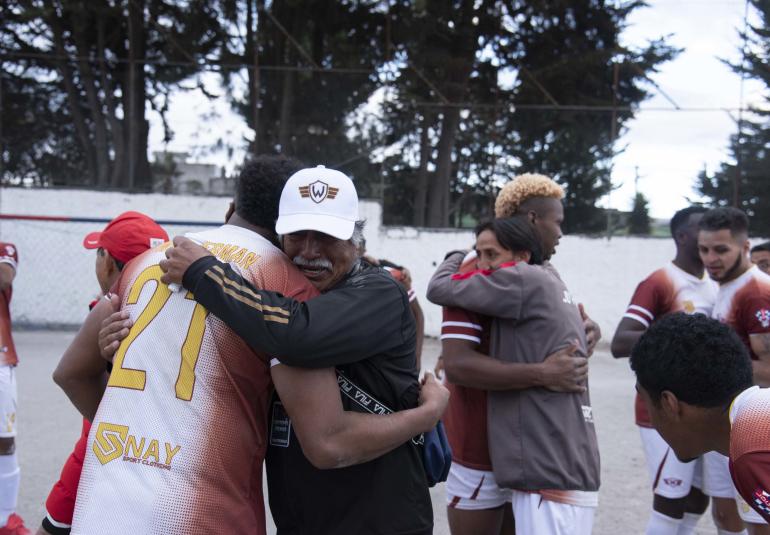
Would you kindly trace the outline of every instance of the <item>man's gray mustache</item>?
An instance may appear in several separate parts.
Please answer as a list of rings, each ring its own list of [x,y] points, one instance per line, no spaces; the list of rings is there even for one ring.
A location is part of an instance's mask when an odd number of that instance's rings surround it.
[[[332,269],[332,265],[330,261],[326,259],[322,258],[314,259],[306,259],[300,256],[296,256],[293,258],[293,262],[296,266],[301,267],[318,268],[330,270]]]

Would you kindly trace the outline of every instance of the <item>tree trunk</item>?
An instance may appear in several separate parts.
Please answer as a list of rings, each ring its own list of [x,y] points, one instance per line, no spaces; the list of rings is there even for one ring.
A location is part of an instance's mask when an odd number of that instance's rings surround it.
[[[104,22],[103,16],[100,15],[97,25],[97,51],[99,63],[101,85],[104,92],[104,96],[107,109],[107,114],[113,145],[114,154],[115,154],[109,183],[111,187],[115,187],[125,180],[125,142],[121,120],[117,117],[115,100],[114,95],[114,85],[107,73],[107,67],[105,55]]]
[[[292,111],[294,100],[294,89],[295,73],[289,70],[285,70],[283,76],[280,117],[279,120],[279,134],[278,139],[281,149],[281,153],[285,155],[290,155],[293,151],[291,145],[291,127]],[[284,43],[285,50],[284,55],[286,65],[293,65],[293,55],[290,44],[287,38]]]
[[[96,180],[97,187],[105,187],[108,183],[110,171],[109,146],[107,128],[103,111],[103,107],[99,99],[93,71],[87,59],[90,55],[90,51],[85,41],[80,26],[81,22],[77,20],[72,20],[72,30],[77,52],[82,84],[85,91],[91,114],[91,119],[94,126],[94,145],[97,171]]]
[[[427,193],[428,181],[428,172],[427,168],[431,158],[432,148],[429,137],[429,130],[433,117],[429,112],[423,112],[420,140],[420,161],[416,181],[416,190],[413,208],[413,225],[420,227],[425,226],[425,217]]]
[[[128,4],[128,41],[129,45],[128,56],[129,61],[127,94],[128,102],[125,107],[128,127],[127,153],[128,159],[128,173],[126,185],[129,189],[141,188],[148,189],[151,184],[151,178],[149,174],[149,163],[147,157],[147,142],[148,124],[145,118],[145,103],[146,97],[144,63],[137,62],[144,59],[145,48],[144,21],[144,12],[145,0],[130,0]]]
[[[443,116],[441,132],[437,149],[436,170],[433,176],[431,187],[432,194],[428,204],[428,225],[432,227],[446,227],[449,222],[450,187],[453,176],[452,169],[452,160],[457,132],[460,122],[460,108],[456,106],[446,106],[442,112]],[[443,94],[452,103],[462,102],[465,98],[466,90],[475,60],[477,44],[477,26],[471,23],[476,11],[473,8],[473,0],[465,0],[460,8],[460,19],[457,24],[458,34],[447,51],[446,71],[447,76]]]
[[[456,107],[445,108],[443,116],[441,132],[437,148],[436,170],[432,178],[430,189],[432,193],[429,199],[427,222],[429,227],[447,227],[449,223],[448,217],[449,197],[449,191],[452,175],[452,155],[458,126],[460,119],[460,109]]]
[[[57,55],[61,58],[56,61],[61,74],[74,124],[85,158],[89,176],[87,182],[92,184],[98,175],[95,163],[95,155],[88,125],[81,109],[79,90],[75,84],[72,70],[67,59],[68,57],[64,43],[63,33],[56,2],[49,0],[47,6],[50,16],[49,22],[52,30],[54,43]]]
[[[254,139],[251,145],[251,150],[254,155],[260,152],[259,136],[260,120],[259,114],[260,93],[259,46],[259,33],[261,12],[264,8],[263,2],[259,0],[256,3],[252,0],[247,0],[246,40],[245,45],[245,62],[251,52],[252,56],[252,69],[248,69],[249,87],[249,101],[251,109],[251,126],[254,132]]]

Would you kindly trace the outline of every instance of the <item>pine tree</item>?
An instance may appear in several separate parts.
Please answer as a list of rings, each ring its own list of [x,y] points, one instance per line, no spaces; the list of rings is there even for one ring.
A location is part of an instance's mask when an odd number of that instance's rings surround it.
[[[193,0],[185,3],[171,0],[132,0],[128,2],[64,0],[10,0],[0,3],[0,44],[7,55],[3,60],[3,100],[11,102],[37,98],[27,89],[35,86],[48,102],[35,101],[40,130],[17,131],[6,126],[3,130],[2,147],[13,147],[17,152],[6,159],[6,176],[38,176],[43,183],[147,190],[152,187],[152,176],[147,156],[149,125],[146,119],[148,108],[153,107],[164,120],[167,140],[174,134],[164,118],[170,93],[183,81],[202,71],[201,59],[218,47],[223,29],[219,24],[216,0]],[[12,109],[2,117],[12,125],[24,119],[23,111]],[[64,135],[50,143],[46,128]]]
[[[719,169],[712,173],[703,170],[697,177],[696,190],[710,200],[710,204],[717,206],[733,205],[743,209],[751,217],[751,234],[766,236],[770,235],[770,113],[767,105],[770,101],[770,0],[751,0],[752,5],[761,22],[750,27],[748,33],[741,36],[746,40],[745,60],[733,66],[734,70],[742,75],[760,80],[766,85],[763,110],[753,110],[749,117],[740,121],[738,132],[730,137],[729,152],[730,160],[720,164]]]
[[[650,235],[650,219],[648,209],[648,201],[642,193],[636,193],[636,194],[633,200],[633,206],[629,218],[629,235]]]
[[[678,52],[660,39],[638,49],[620,47],[619,39],[628,15],[643,4],[635,1],[612,5],[592,0],[573,2],[524,1],[504,2],[424,1],[425,18],[410,18],[411,30],[399,47],[411,63],[400,70],[394,85],[397,97],[385,106],[385,142],[405,148],[384,162],[389,182],[399,197],[390,201],[386,194],[386,217],[397,211],[397,220],[441,226],[457,221],[464,207],[474,211],[477,218],[491,215],[491,201],[500,185],[519,172],[538,172],[550,175],[567,188],[565,231],[596,231],[604,226],[604,217],[596,201],[609,190],[615,139],[633,116],[633,108],[648,96],[643,80]],[[581,106],[605,106],[605,110],[584,110]],[[429,190],[432,198],[426,207],[423,191]],[[489,198],[489,202],[478,202],[478,196]]]

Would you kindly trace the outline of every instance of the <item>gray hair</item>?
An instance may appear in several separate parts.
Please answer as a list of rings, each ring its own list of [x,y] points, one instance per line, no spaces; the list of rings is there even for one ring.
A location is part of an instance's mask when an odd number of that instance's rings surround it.
[[[360,248],[365,242],[365,240],[363,232],[366,224],[366,220],[359,220],[355,222],[353,233],[350,239],[354,246]]]

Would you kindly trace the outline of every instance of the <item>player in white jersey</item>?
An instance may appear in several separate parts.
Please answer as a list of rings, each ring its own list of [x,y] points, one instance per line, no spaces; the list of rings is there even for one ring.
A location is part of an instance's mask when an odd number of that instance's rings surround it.
[[[162,533],[167,534],[266,533],[262,493],[262,468],[267,438],[267,409],[272,377],[310,461],[327,468],[366,461],[394,448],[433,424],[441,411],[424,407],[387,416],[395,425],[382,425],[382,417],[343,412],[334,370],[299,370],[280,365],[270,369],[268,355],[256,355],[230,329],[194,301],[188,291],[173,292],[159,280],[166,245],[149,251],[126,266],[115,290],[134,323],[114,357],[113,368],[97,410],[105,376],[96,339],[102,316],[112,311],[106,301],[97,306],[62,359],[54,377],[84,415],[94,419],[76,505],[72,533]],[[235,211],[222,228],[189,235],[256,284],[302,300],[318,293],[271,241],[279,196],[287,176],[299,166],[283,158],[265,158],[247,165],[242,171]],[[237,298],[261,306],[245,288],[225,279],[223,283]],[[264,316],[271,321],[285,322],[285,312],[277,308]],[[245,194],[258,199],[243,200]]]
[[[699,252],[709,276],[720,285],[712,317],[732,327],[746,346],[752,359],[754,382],[761,386],[770,386],[770,278],[749,260],[748,219],[745,213],[735,208],[715,208],[706,213],[701,220],[698,242]],[[744,521],[750,534],[770,534],[770,528],[761,517],[744,502],[733,485],[730,475],[727,457],[716,452],[710,452],[705,455],[705,492],[712,496],[715,521],[720,529],[735,532],[742,530]]]
[[[691,206],[675,213],[670,222],[671,233],[676,245],[676,256],[671,263],[654,272],[639,284],[612,340],[611,350],[615,358],[629,358],[632,347],[653,322],[672,312],[700,313],[710,315],[717,294],[717,285],[706,276],[697,248],[698,224],[706,208]],[[653,427],[645,407],[637,394],[635,402],[636,423],[639,428],[653,491],[653,509],[646,530],[647,535],[684,535],[691,533],[709,503],[702,491],[702,460],[684,464],[678,460],[664,440]]]

